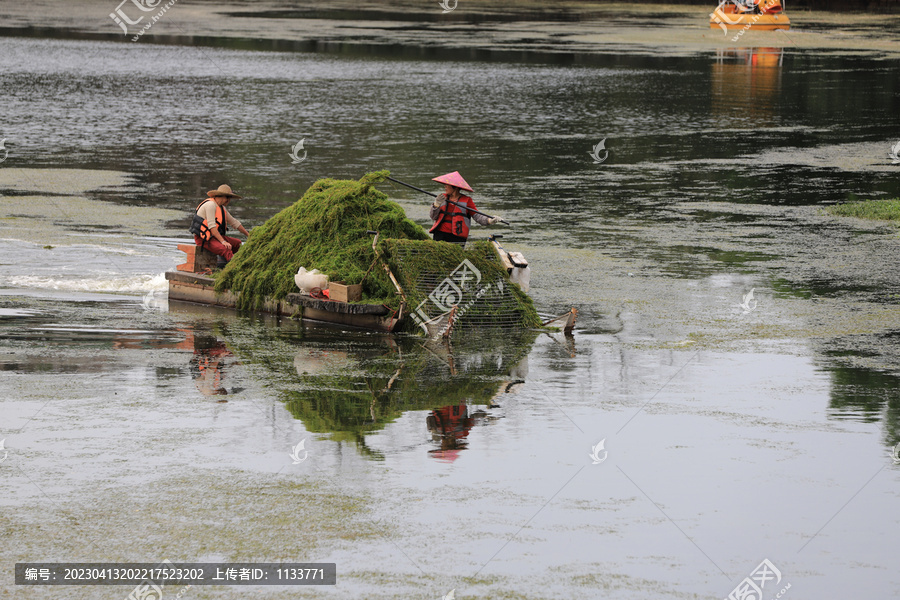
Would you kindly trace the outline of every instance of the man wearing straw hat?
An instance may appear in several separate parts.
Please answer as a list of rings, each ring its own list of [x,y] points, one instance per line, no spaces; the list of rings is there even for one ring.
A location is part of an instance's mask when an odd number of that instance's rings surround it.
[[[242,198],[233,192],[230,186],[223,184],[216,189],[206,192],[209,198],[198,205],[190,230],[194,234],[195,244],[212,252],[220,257],[219,262],[220,267],[229,261],[241,246],[241,241],[237,238],[225,236],[228,225],[236,229],[244,235],[249,237],[249,232],[225,209],[232,198]]]

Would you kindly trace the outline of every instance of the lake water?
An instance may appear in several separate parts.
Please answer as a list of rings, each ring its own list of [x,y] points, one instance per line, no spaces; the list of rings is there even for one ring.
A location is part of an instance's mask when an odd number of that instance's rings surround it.
[[[756,47],[685,57],[616,54],[585,56],[524,54],[516,61],[464,61],[456,52],[417,60],[401,53],[313,53],[219,46],[197,47],[0,37],[0,136],[9,154],[0,167],[0,453],[3,597],[44,598],[54,589],[12,587],[14,562],[304,561],[337,563],[335,588],[251,590],[272,598],[444,597],[613,598],[724,598],[766,558],[780,573],[764,587],[764,597],[842,597],[889,598],[900,594],[896,568],[900,467],[890,456],[900,440],[897,235],[892,227],[829,218],[820,207],[847,199],[900,196],[897,168],[887,156],[900,128],[898,61]],[[542,315],[580,309],[576,335],[488,334],[432,349],[415,337],[366,334],[166,302],[163,272],[179,264],[189,216],[204,192],[226,182],[245,197],[229,209],[249,227],[263,223],[321,177],[354,178],[384,167],[401,180],[432,189],[430,177],[459,169],[476,190],[478,208],[507,219],[503,243],[532,261],[532,295]],[[382,183],[413,219],[427,223],[428,197]],[[66,598],[120,598],[126,588],[66,587]],[[194,587],[190,598],[246,598],[240,587]],[[288,153],[302,139],[308,158],[294,165]],[[600,164],[588,154],[604,139]]]

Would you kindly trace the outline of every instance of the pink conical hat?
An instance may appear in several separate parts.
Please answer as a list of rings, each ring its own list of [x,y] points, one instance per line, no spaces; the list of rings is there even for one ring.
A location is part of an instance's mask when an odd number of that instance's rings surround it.
[[[474,191],[467,183],[457,170],[453,172],[434,178],[432,180],[440,183],[447,184],[472,192]]]

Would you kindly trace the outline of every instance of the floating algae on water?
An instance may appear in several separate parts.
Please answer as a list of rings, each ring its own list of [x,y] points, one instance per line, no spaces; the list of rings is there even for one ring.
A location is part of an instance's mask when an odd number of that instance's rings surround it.
[[[400,310],[401,298],[381,265],[377,263],[369,230],[380,233],[379,251],[399,281],[409,304],[404,310],[405,315],[418,309],[418,313],[436,317],[442,310],[441,300],[456,300],[461,312],[460,325],[538,326],[540,321],[530,299],[515,285],[510,283],[491,245],[486,242],[475,242],[466,251],[455,245],[432,241],[422,227],[407,218],[402,208],[372,186],[389,176],[388,170],[368,174],[358,181],[326,179],[315,182],[299,201],[281,211],[257,228],[235,256],[216,278],[216,291],[230,290],[238,295],[238,308],[246,310],[258,309],[266,299],[279,301],[296,290],[294,275],[301,266],[328,274],[329,280],[363,285],[363,302],[383,304],[394,310]],[[456,294],[434,295],[466,259],[469,263],[467,280],[454,282]]]

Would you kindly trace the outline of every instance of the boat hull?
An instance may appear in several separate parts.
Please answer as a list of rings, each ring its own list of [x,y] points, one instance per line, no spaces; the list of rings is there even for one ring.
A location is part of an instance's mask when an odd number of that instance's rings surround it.
[[[729,5],[725,8],[717,8],[710,16],[710,29],[720,28],[732,30],[749,28],[764,30],[790,29],[790,19],[782,12],[752,13],[735,11],[733,5]]]
[[[382,305],[359,304],[317,299],[294,293],[280,301],[266,300],[258,311],[277,315],[290,316],[300,315],[303,320],[331,323],[350,327],[382,332],[393,332],[399,328],[400,323],[393,311]],[[195,273],[168,271],[165,276],[169,284],[169,300],[193,303],[203,305],[237,309],[238,296],[228,291],[220,293],[215,291],[213,278]]]

